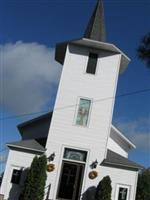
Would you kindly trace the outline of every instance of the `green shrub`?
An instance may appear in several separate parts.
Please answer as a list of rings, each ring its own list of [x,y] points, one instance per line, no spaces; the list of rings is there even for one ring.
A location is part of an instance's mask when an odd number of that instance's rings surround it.
[[[31,164],[31,166],[27,173],[27,176],[25,182],[23,191],[20,196],[19,200],[43,200],[44,196],[44,191],[46,179],[46,173],[47,159],[45,155],[39,157],[35,156]]]
[[[107,176],[103,178],[99,183],[97,187],[96,192],[95,199],[98,200],[111,200],[111,190],[112,192],[111,180],[109,176]]]

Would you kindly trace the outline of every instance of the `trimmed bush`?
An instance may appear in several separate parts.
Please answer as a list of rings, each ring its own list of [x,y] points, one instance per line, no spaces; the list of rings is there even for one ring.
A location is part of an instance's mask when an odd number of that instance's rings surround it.
[[[47,159],[45,155],[39,157],[35,156],[31,164],[31,166],[27,173],[27,176],[25,182],[23,191],[20,196],[19,200],[43,200],[44,196],[44,191],[46,179],[46,175]]]
[[[97,187],[96,192],[95,199],[98,200],[111,200],[111,193],[112,191],[111,180],[109,176],[107,176],[103,178],[99,183]]]

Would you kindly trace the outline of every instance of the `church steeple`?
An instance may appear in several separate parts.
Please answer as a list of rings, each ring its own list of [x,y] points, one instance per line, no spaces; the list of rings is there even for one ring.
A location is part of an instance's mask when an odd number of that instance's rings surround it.
[[[98,1],[95,8],[93,13],[89,21],[88,25],[84,34],[84,38],[87,38],[98,41],[105,42],[106,37],[105,32],[104,14],[103,4],[102,0],[98,0]]]
[[[103,4],[102,0],[98,0],[96,6],[92,15],[89,21],[88,25],[86,29],[83,37],[78,39],[66,41],[61,43],[58,43],[56,46],[55,56],[55,60],[59,62],[60,64],[64,64],[64,60],[66,55],[67,46],[71,44],[82,47],[100,50],[108,51],[114,53],[121,54],[120,73],[124,71],[126,68],[130,60],[121,50],[114,45],[106,42],[105,26],[104,17],[104,11]]]

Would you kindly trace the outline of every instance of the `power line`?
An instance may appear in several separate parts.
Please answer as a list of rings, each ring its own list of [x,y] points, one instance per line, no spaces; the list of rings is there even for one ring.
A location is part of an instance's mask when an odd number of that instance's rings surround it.
[[[150,92],[150,88],[147,89],[139,90],[132,92],[125,93],[123,94],[117,95],[114,97],[110,97],[99,99],[93,101],[93,103],[104,101],[117,98],[121,98],[122,97],[134,95],[147,92]],[[29,113],[19,114],[21,115],[15,115],[9,116],[2,118],[0,118],[0,120],[5,120],[15,118],[22,117],[26,116],[39,114],[41,113],[50,112],[50,110],[44,110],[42,111],[41,109],[41,111]],[[78,105],[76,104],[72,104],[74,105],[70,105],[58,108],[56,108],[52,111],[57,110],[61,110],[76,106]]]
[[[0,119],[1,120],[3,120],[15,118],[22,117],[30,115],[34,115],[47,112],[50,112],[50,110],[45,110],[41,111],[29,113],[26,113],[18,115],[12,115],[7,117],[1,118]]]

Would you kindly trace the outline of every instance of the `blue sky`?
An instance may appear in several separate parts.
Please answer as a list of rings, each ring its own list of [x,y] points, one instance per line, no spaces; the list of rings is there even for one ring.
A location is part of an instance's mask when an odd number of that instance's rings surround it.
[[[20,137],[15,125],[32,118],[43,113],[21,116],[23,114],[52,110],[54,102],[62,67],[54,61],[54,49],[56,43],[71,39],[82,37],[87,24],[95,5],[96,1],[92,0],[20,0],[1,0],[0,4],[0,25],[1,29],[0,33],[1,65],[1,87],[0,94],[1,98],[0,105],[1,118],[0,122],[1,150],[5,147],[5,143],[18,140]],[[117,91],[117,95],[138,91],[145,89],[150,89],[150,71],[146,68],[145,63],[141,62],[137,57],[136,50],[142,37],[150,30],[149,14],[150,6],[149,0],[104,0],[107,41],[114,44],[127,54],[131,58],[131,62],[128,68],[119,78]],[[130,153],[130,158],[135,161],[145,166],[150,166],[150,92],[145,92],[116,99],[113,119],[113,123],[127,136],[137,145],[137,149]],[[0,159],[3,160],[6,152],[0,152]]]

